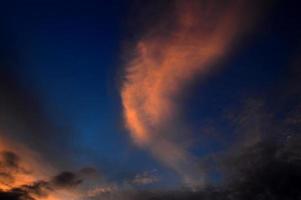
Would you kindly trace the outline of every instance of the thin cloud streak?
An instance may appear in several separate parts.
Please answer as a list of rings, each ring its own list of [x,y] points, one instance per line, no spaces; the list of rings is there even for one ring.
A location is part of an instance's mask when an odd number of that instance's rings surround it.
[[[172,18],[170,31],[164,31],[158,30],[158,33],[153,34],[138,41],[135,50],[136,55],[127,65],[126,79],[123,84],[121,94],[124,112],[125,123],[135,143],[141,147],[149,150],[154,157],[164,164],[178,173],[188,185],[200,184],[202,173],[198,166],[195,166],[193,156],[188,153],[187,148],[179,144],[179,142],[174,140],[175,135],[171,130],[177,120],[177,104],[175,100],[178,96],[186,87],[188,83],[198,77],[204,77],[211,71],[215,69],[215,65],[226,55],[234,44],[239,38],[245,27],[243,23],[248,23],[248,15],[245,9],[247,5],[242,2],[232,1],[226,4],[222,4],[217,2],[189,1],[179,1],[175,6],[175,10],[171,13]]]

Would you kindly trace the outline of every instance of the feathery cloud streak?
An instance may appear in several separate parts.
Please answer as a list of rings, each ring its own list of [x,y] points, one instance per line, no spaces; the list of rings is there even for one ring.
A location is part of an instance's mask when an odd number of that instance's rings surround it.
[[[193,157],[188,153],[187,148],[180,145],[174,139],[174,134],[171,130],[177,118],[177,106],[175,100],[186,87],[189,82],[196,78],[206,76],[223,57],[227,54],[231,47],[238,39],[248,20],[247,12],[245,12],[246,5],[241,1],[232,1],[225,3],[221,3],[217,1],[178,1],[174,7],[174,11],[170,15],[170,19],[161,19],[168,20],[169,27],[165,27],[166,30],[159,29],[138,41],[135,50],[135,56],[127,65],[126,79],[123,84],[121,92],[125,122],[133,140],[138,145],[149,150],[158,160],[178,173],[184,180],[184,182],[192,184],[198,183],[201,175],[200,170],[193,163]]]

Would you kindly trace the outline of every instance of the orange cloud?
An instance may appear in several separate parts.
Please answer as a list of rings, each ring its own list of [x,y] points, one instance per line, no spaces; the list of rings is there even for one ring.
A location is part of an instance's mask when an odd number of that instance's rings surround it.
[[[67,172],[58,175],[53,177],[53,174],[57,174],[58,172],[40,157],[38,153],[34,152],[25,146],[3,136],[0,136],[0,192],[14,193],[21,192],[23,196],[20,199],[30,199],[49,200],[80,199],[84,196],[78,191],[73,190],[70,188],[64,187],[64,184],[77,185],[77,177],[66,177]],[[70,178],[69,182],[66,182],[66,178]]]
[[[34,182],[38,180],[43,179],[47,176],[53,171],[49,165],[48,167],[45,163],[43,166],[41,165],[42,161],[38,154],[35,153],[24,146],[16,143],[2,136],[0,138],[0,173],[4,176],[0,177],[0,189],[5,190],[23,185],[26,185]],[[5,175],[7,175],[6,177],[13,176],[6,180]],[[23,157],[18,157],[21,155]]]
[[[173,169],[181,175],[185,182],[200,182],[195,177],[201,176],[200,170],[193,166],[193,159],[186,149],[169,138],[170,130],[177,118],[177,106],[174,99],[179,96],[189,82],[198,77],[206,76],[215,66],[228,52],[233,44],[238,38],[244,27],[242,23],[246,23],[247,15],[245,11],[246,5],[241,1],[232,1],[227,3],[223,3],[216,1],[177,1],[174,12],[171,12],[170,30],[158,31],[150,36],[143,38],[137,42],[135,53],[136,55],[127,65],[126,79],[123,84],[121,92],[126,127],[128,128],[135,143],[141,147],[149,149],[152,154],[167,166]]]

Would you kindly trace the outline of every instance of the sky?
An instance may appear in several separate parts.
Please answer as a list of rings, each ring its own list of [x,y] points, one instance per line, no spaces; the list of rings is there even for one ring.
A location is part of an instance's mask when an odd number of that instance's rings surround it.
[[[235,0],[223,1],[165,0],[159,1],[114,0],[110,1],[94,0],[80,1],[36,0],[0,2],[0,199],[51,200],[80,199],[175,199],[214,199],[214,194],[229,200],[232,191],[235,199],[256,199],[263,195],[265,199],[298,199],[301,195],[292,183],[301,181],[300,114],[300,41],[301,27],[298,1],[239,1]],[[274,185],[272,177],[278,177],[279,185]],[[246,182],[241,182],[240,176],[246,177]],[[261,176],[270,181],[253,178]]]

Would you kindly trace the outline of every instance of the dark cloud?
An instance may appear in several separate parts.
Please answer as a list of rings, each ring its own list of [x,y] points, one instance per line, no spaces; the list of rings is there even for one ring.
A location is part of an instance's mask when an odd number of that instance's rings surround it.
[[[15,176],[18,174],[24,174],[29,173],[28,171],[23,168],[20,164],[20,157],[15,153],[11,151],[4,151],[0,152],[0,184],[9,185],[13,184],[15,181]]]
[[[59,187],[66,188],[74,187],[82,183],[82,179],[79,178],[77,174],[70,172],[65,171],[65,172],[60,173],[59,175],[55,176],[51,182],[55,187]]]
[[[17,200],[35,200],[50,195],[57,190],[72,190],[78,187],[83,181],[82,171],[92,171],[92,168],[88,168],[91,170],[81,170],[78,172],[63,171],[55,176],[42,180],[34,181],[21,185],[13,184],[21,177],[18,175],[25,175],[30,173],[23,166],[23,158],[17,154],[13,152],[9,151],[2,151],[0,154],[0,185],[2,189],[0,189],[0,200],[14,199]]]
[[[74,173],[70,172],[63,172],[53,177],[52,179],[43,181],[38,181],[30,184],[24,185],[6,190],[0,190],[0,200],[6,200],[10,199],[17,200],[35,200],[40,198],[41,197],[45,197],[54,192],[57,190],[66,189],[72,189],[76,187],[83,182],[82,181],[82,180],[78,178],[78,175]]]
[[[49,191],[51,191],[52,190],[48,183],[49,182],[40,181],[30,185],[26,185],[15,188],[10,189],[12,190],[5,191],[1,191],[0,189],[0,199],[3,200],[35,200],[37,196],[38,197],[43,197],[48,195]]]
[[[0,167],[3,168],[8,169],[6,168],[18,170],[19,166],[19,162],[20,158],[13,152],[9,151],[2,151],[4,152],[0,152]]]
[[[35,200],[26,194],[28,193],[21,191],[17,191],[13,190],[15,191],[0,191],[0,199],[3,200]]]
[[[228,170],[226,174],[227,176],[227,186],[232,199],[298,199],[301,197],[301,193],[298,187],[298,184],[301,180],[301,154],[300,143],[299,144],[299,148],[293,147],[296,145],[289,140],[282,144],[269,142],[261,142],[255,145],[243,149],[238,153],[227,158],[227,164]],[[300,138],[294,138],[293,140],[300,141]]]

